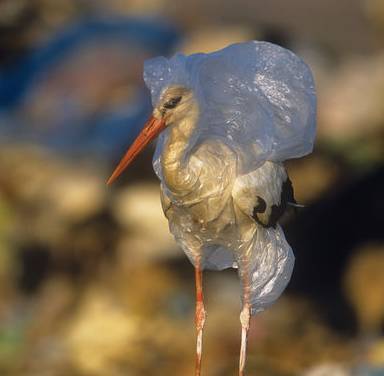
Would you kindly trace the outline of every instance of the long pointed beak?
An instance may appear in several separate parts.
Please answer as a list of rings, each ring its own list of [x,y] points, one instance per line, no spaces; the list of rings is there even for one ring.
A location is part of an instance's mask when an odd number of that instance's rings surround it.
[[[158,119],[152,116],[146,123],[142,131],[135,140],[119,163],[107,182],[108,185],[112,184],[130,164],[135,158],[148,144],[152,140],[157,137],[160,132],[165,128],[165,121],[162,119]]]

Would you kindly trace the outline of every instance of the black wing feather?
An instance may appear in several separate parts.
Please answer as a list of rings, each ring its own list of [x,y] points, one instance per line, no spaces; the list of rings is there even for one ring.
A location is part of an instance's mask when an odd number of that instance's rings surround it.
[[[288,176],[282,185],[281,197],[279,205],[272,205],[269,211],[269,215],[265,215],[266,211],[268,210],[266,201],[259,196],[257,196],[258,200],[257,204],[254,208],[252,217],[256,220],[255,221],[264,227],[271,227],[275,228],[278,222],[286,210],[288,202],[296,204],[296,201],[294,197],[294,193],[292,183]]]

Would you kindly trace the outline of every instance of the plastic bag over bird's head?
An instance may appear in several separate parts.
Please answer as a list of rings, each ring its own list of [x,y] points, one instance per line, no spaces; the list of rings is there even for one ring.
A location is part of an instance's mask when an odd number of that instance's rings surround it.
[[[187,56],[178,54],[169,59],[160,57],[146,61],[144,69],[144,79],[151,92],[154,107],[162,92],[171,85],[182,85],[192,90],[199,106],[199,119],[192,142],[197,145],[207,138],[219,139],[234,149],[238,158],[239,173],[244,174],[253,170],[267,160],[278,161],[300,157],[312,152],[316,127],[316,95],[312,74],[308,66],[297,56],[289,50],[267,42],[250,41],[231,45],[221,50],[207,54],[195,54]],[[158,171],[160,154],[167,132],[160,135],[154,159],[154,166]]]

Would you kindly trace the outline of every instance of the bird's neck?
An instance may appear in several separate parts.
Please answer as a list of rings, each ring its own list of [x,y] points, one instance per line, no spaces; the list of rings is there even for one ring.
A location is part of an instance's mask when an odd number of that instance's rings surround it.
[[[165,144],[161,159],[162,168],[162,172],[165,183],[170,190],[176,193],[184,193],[193,188],[196,178],[190,167],[189,163],[188,146],[197,122],[197,116],[193,116],[182,119],[176,123],[171,125],[170,132]]]

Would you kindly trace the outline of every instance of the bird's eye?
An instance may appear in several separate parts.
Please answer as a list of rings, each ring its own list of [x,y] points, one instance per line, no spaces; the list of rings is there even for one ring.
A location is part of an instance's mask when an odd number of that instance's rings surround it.
[[[180,96],[172,98],[171,99],[164,103],[163,107],[166,109],[171,109],[175,108],[180,101],[181,101],[182,97]]]

